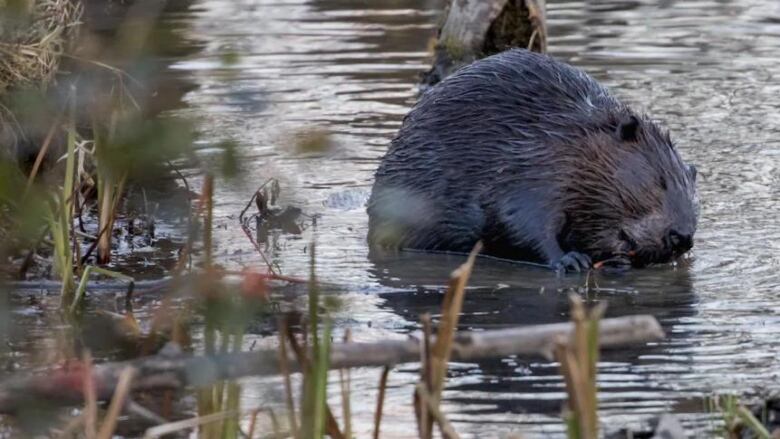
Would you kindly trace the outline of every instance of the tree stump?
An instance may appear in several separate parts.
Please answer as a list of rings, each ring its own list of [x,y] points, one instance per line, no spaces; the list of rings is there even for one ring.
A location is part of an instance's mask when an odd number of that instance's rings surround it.
[[[542,53],[546,52],[547,38],[545,11],[545,0],[451,0],[445,13],[445,18],[439,31],[434,51],[434,60],[432,68],[423,75],[421,83],[423,88],[434,85],[462,67],[478,59],[515,47],[519,47]]]

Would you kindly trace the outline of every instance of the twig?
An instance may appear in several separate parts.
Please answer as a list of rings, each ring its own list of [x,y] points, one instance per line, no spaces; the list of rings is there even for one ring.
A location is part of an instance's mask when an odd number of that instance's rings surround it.
[[[255,192],[239,215],[239,221],[243,231],[255,248],[272,274],[277,274],[272,264],[260,247],[259,243],[257,241],[252,235],[246,220],[244,216],[252,204],[258,197],[264,187],[276,179],[269,179],[260,186]]]
[[[213,267],[212,225],[213,221],[213,202],[214,180],[212,175],[208,174],[204,178],[202,193],[201,204],[204,216],[203,235],[203,241],[204,261],[206,269],[209,273]]]
[[[167,161],[168,166],[173,170],[182,181],[187,195],[187,205],[188,209],[187,220],[187,227],[188,235],[191,236],[193,232],[193,219],[192,204],[190,201],[189,197],[191,193],[190,186],[187,179],[175,165],[171,161]],[[188,260],[189,269],[191,270],[192,265],[192,261],[191,252],[188,250],[186,256]]]
[[[57,115],[40,149],[28,178],[27,184],[25,188],[23,198],[25,198],[29,192],[36,177],[43,160],[48,151],[50,145],[52,141],[57,128],[65,110],[61,110]]]
[[[55,437],[64,439],[66,438],[70,439],[76,434],[79,429],[83,428],[84,420],[84,413],[70,419],[67,423],[64,428],[55,433]]]
[[[169,421],[163,417],[140,404],[128,398],[125,404],[125,411],[138,417],[154,425],[160,425],[168,423]]]
[[[136,372],[132,367],[127,367],[120,375],[116,390],[109,406],[107,415],[105,417],[97,436],[98,439],[111,439],[115,429],[119,415],[123,408],[131,387],[132,380],[134,379]]]

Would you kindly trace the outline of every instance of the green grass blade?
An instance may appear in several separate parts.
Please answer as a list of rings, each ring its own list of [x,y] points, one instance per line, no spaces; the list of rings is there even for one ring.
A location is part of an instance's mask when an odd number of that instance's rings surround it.
[[[331,330],[331,321],[326,321],[324,327],[320,345],[316,352],[316,356],[313,373],[314,377],[314,394],[313,396],[315,403],[313,415],[314,437],[319,438],[323,437],[325,424],[326,410],[327,387],[329,363]]]
[[[750,410],[743,406],[739,406],[736,411],[736,414],[743,423],[760,439],[771,439],[771,434],[761,422],[761,421],[756,418]]]

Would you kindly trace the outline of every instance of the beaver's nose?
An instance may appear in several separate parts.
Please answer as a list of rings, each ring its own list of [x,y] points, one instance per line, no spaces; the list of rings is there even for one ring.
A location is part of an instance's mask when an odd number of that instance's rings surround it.
[[[678,232],[674,230],[670,230],[668,236],[668,243],[674,254],[680,255],[691,249],[693,245],[693,240],[691,235],[683,234]]]

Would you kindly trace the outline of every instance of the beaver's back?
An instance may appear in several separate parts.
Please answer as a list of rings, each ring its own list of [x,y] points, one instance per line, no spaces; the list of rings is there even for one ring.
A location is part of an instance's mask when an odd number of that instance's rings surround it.
[[[485,150],[469,147],[475,145],[498,148],[499,153],[518,152],[518,142],[525,143],[521,146],[535,148],[548,138],[569,138],[573,135],[588,132],[601,122],[602,116],[625,108],[602,86],[582,71],[547,56],[523,50],[510,50],[467,66],[424,94],[405,119],[398,135],[391,144],[383,164],[405,159],[403,151],[411,148],[416,150],[441,149],[455,150],[483,161]],[[463,157],[453,154],[442,157],[455,162],[463,161]],[[382,166],[377,177],[382,175]]]

